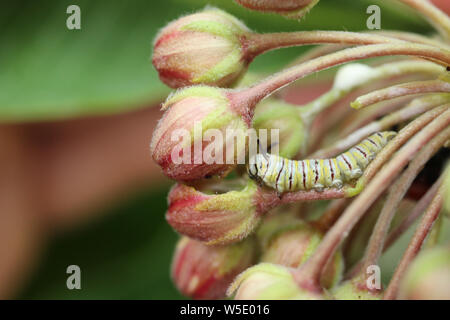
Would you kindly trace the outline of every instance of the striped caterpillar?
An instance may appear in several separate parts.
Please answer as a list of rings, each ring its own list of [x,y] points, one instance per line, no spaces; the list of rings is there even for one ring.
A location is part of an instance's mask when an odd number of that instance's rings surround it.
[[[248,173],[251,178],[256,180],[260,183],[277,190],[279,194],[287,191],[308,190],[314,189],[321,192],[324,188],[341,188],[343,184],[354,180],[358,178],[362,175],[363,171],[379,152],[397,133],[389,130],[385,132],[377,133],[370,136],[346,152],[332,159],[290,160],[276,155],[263,153],[256,154],[250,159],[248,167]]]

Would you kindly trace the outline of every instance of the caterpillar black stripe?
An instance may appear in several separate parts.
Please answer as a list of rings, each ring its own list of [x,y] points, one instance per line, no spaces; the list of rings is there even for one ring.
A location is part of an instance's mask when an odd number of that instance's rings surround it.
[[[397,133],[392,131],[386,131],[373,134],[346,152],[332,159],[291,160],[276,155],[259,153],[255,155],[249,160],[248,171],[250,177],[271,188],[275,189],[280,193],[288,191],[307,190],[322,190],[325,188],[340,188],[346,183],[354,180],[358,178],[362,175],[363,171],[379,152]]]

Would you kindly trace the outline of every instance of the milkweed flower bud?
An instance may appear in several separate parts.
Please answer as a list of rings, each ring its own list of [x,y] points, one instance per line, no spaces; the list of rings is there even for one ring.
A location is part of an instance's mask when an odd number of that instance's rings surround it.
[[[314,228],[305,223],[298,223],[295,225],[285,226],[279,229],[268,241],[269,245],[264,250],[261,261],[282,265],[288,267],[297,268],[308,260],[322,240],[322,234]],[[321,284],[324,288],[330,288],[337,284],[341,279],[344,268],[342,254],[338,252],[322,273]]]
[[[168,223],[178,232],[191,238],[211,244],[218,245],[228,244],[239,241],[244,238],[253,231],[260,221],[263,214],[275,205],[271,200],[266,200],[261,196],[260,191],[253,181],[249,181],[246,187],[240,191],[230,191],[220,194],[208,194],[197,190],[193,187],[181,184],[177,184],[171,189],[168,199],[169,206],[166,216]]]
[[[443,176],[443,183],[444,187],[443,192],[444,192],[443,197],[444,200],[443,209],[448,218],[449,216],[450,218],[450,163],[448,163],[446,167],[445,172]]]
[[[172,179],[185,181],[195,180],[214,175],[224,175],[234,168],[239,159],[245,163],[246,141],[246,135],[249,124],[244,120],[245,116],[238,113],[232,107],[225,90],[217,88],[204,86],[196,86],[178,90],[173,94],[169,96],[163,105],[163,109],[167,110],[155,129],[150,146],[152,157],[159,164],[166,175]],[[227,145],[236,145],[236,153],[234,148],[228,157],[226,147]],[[206,137],[212,133],[211,137]]]
[[[279,143],[278,148],[280,157],[292,158],[304,148],[306,139],[306,127],[305,123],[301,117],[298,108],[275,98],[269,98],[257,105],[253,122],[253,127],[258,130],[261,129],[268,129],[268,137],[272,137],[272,130],[278,130]],[[275,142],[270,141],[269,145]]]
[[[382,290],[369,290],[363,285],[360,283],[364,283],[359,280],[359,278],[349,280],[345,281],[334,288],[331,293],[334,299],[341,300],[381,300],[383,295]]]
[[[182,237],[177,244],[172,264],[172,278],[176,286],[182,294],[195,299],[222,299],[226,297],[226,290],[236,276],[254,263],[256,258],[256,244],[253,238],[249,238],[237,244],[225,246],[208,246],[201,242],[190,239],[186,237]]]
[[[236,2],[249,9],[265,12],[275,13],[294,19],[299,19],[305,15],[311,8],[319,2],[319,0],[236,0]]]
[[[295,210],[287,211],[286,208],[281,207],[270,211],[267,215],[265,215],[261,224],[256,231],[255,235],[263,251],[267,249],[269,245],[272,238],[282,229],[289,226],[294,227],[300,224],[305,223],[297,216],[297,212]]]
[[[206,84],[214,86],[229,86],[245,71],[249,61],[244,56],[243,40],[250,31],[241,21],[221,10],[214,8],[207,8],[203,11],[182,17],[169,24],[158,34],[154,43],[154,48],[152,62],[159,74],[160,80],[172,88],[176,88],[198,84]]]
[[[436,247],[425,250],[419,254],[409,267],[401,283],[399,291],[398,299],[423,300],[450,300],[450,247]]]
[[[300,288],[297,284],[294,277],[294,270],[283,266],[267,263],[262,263],[249,268],[239,275],[228,289],[227,294],[237,300],[312,300],[323,299],[322,295],[317,293],[313,293]]]

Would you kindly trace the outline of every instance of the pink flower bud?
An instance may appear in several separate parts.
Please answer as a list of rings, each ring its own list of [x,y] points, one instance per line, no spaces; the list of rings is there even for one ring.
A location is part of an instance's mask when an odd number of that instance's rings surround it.
[[[213,8],[208,8],[203,11],[182,17],[172,22],[159,33],[154,43],[153,57],[152,62],[162,82],[173,88],[177,88],[197,84],[205,84],[216,86],[226,87],[232,84],[245,70],[250,61],[244,57],[244,39],[249,31],[245,25],[234,17],[221,10]]]
[[[321,241],[323,236],[319,231],[305,223],[295,223],[281,228],[269,238],[267,247],[263,249],[264,251],[261,261],[266,262],[283,265],[288,267],[297,268],[308,260]],[[323,272],[321,280],[321,285],[326,288],[332,287],[340,281],[344,268],[342,255],[339,251],[327,266]]]
[[[178,242],[172,264],[172,277],[175,284],[182,294],[197,299],[222,299],[226,297],[226,290],[236,276],[254,263],[256,256],[256,245],[253,238],[249,238],[237,244],[226,246],[209,246],[197,241],[184,237]]]
[[[241,5],[250,9],[259,11],[266,12],[276,13],[291,18],[298,19],[305,15],[319,0],[235,0]]]
[[[249,120],[244,120],[246,116],[240,114],[233,109],[224,89],[204,86],[196,86],[179,90],[169,97],[163,105],[163,109],[167,109],[154,131],[150,147],[153,159],[160,165],[164,173],[172,179],[185,181],[196,180],[215,175],[224,175],[234,168],[238,161],[245,162],[245,156],[247,143],[246,136],[249,125]],[[205,135],[209,132],[216,134],[220,139],[213,138],[207,139]],[[235,148],[229,155],[226,146],[234,144]]]
[[[288,268],[283,266],[267,263],[261,263],[249,268],[238,276],[227,291],[228,296],[234,295],[234,299],[239,300],[315,300],[324,298],[321,294],[301,289],[297,284],[294,277],[295,269]]]
[[[301,117],[298,108],[283,101],[280,99],[270,98],[263,101],[257,105],[253,122],[253,127],[258,130],[261,129],[268,129],[268,137],[272,137],[272,130],[278,130],[279,141],[277,146],[279,150],[279,155],[288,158],[294,158],[300,151],[304,150],[307,133],[307,127],[304,121]]]
[[[399,299],[420,300],[450,300],[450,247],[439,246],[425,250],[419,254],[409,267],[401,283],[399,290]]]
[[[368,290],[365,284],[365,281],[360,279],[357,277],[350,280],[345,281],[334,288],[331,292],[334,299],[339,300],[381,300],[383,295],[382,290]]]
[[[242,191],[231,191],[220,194],[209,194],[199,191],[192,187],[181,184],[175,185],[171,190],[168,198],[169,206],[166,216],[168,223],[178,232],[191,238],[213,244],[227,244],[239,241],[251,233],[260,221],[262,215],[274,205],[273,198],[269,201],[262,197],[260,191],[252,180],[248,184]]]

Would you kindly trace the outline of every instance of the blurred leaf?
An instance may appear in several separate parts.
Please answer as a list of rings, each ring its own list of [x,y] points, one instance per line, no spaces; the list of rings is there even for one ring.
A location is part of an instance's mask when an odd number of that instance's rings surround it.
[[[253,29],[261,32],[318,29],[365,30],[367,1],[322,1],[302,22],[288,20],[278,16],[252,12],[244,9],[229,0],[177,0],[155,1],[141,0],[119,1],[102,0],[20,1],[2,1],[0,9],[1,44],[0,57],[0,121],[5,122],[45,120],[120,112],[150,105],[162,99],[170,91],[159,80],[149,60],[152,40],[158,29],[183,13],[196,11],[208,3],[228,10],[242,19]],[[257,58],[251,69],[274,72],[306,48],[291,48],[269,53]],[[392,10],[382,9],[382,27],[424,32],[430,30],[423,21],[412,15],[396,16]],[[70,30],[66,29],[66,7],[75,3],[81,7],[81,30]]]
[[[102,215],[104,218],[84,227],[59,236],[54,239],[32,281],[19,298],[30,299],[178,299],[182,297],[174,287],[170,278],[170,265],[173,251],[178,237],[166,222],[164,216],[166,205],[166,192],[147,191],[115,209]],[[81,269],[81,290],[69,290],[66,286],[67,277],[66,270],[69,265],[78,265]]]

